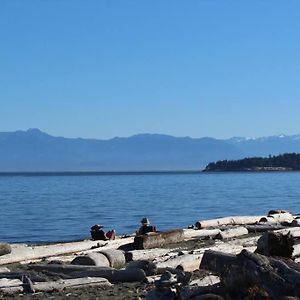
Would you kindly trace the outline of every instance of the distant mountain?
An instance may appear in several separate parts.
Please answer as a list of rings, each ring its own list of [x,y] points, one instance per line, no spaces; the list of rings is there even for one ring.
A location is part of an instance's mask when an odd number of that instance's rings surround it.
[[[247,156],[264,156],[290,152],[300,152],[300,136],[276,136],[256,139],[238,138],[223,140],[208,138],[175,137],[166,135],[154,134],[140,134],[125,138],[116,138],[105,140],[55,137],[36,129],[30,129],[26,131],[6,132],[0,133],[0,172],[15,171],[138,171],[175,170],[202,170],[209,162],[226,159],[230,160],[243,158]]]
[[[166,135],[152,134],[141,134],[126,138],[115,138],[108,140],[85,139],[79,138],[75,139],[51,136],[37,129],[30,129],[26,131],[8,132],[0,133],[0,172],[11,171],[142,171],[165,170],[201,170],[208,162],[224,158],[233,159],[237,157],[243,157],[243,155],[237,147],[225,141],[208,138],[203,138],[195,139],[187,137],[178,138]]]
[[[282,135],[274,136],[255,138],[241,138],[235,137],[227,140],[228,143],[236,147],[242,151],[247,156],[261,156],[276,155],[285,153],[300,152],[300,135],[294,135],[290,136]]]

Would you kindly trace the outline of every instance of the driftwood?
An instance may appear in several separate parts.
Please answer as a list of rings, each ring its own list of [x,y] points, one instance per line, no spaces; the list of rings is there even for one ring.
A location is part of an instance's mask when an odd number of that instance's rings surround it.
[[[122,270],[118,270],[108,267],[85,266],[83,265],[63,265],[49,264],[45,265],[39,264],[34,265],[30,265],[29,267],[37,271],[44,272],[59,274],[64,274],[74,278],[85,277],[102,277],[107,279],[111,282],[127,282],[142,281],[146,276],[144,271],[140,269],[135,268]]]
[[[109,266],[113,268],[119,268],[124,267],[126,262],[124,253],[122,250],[112,249],[108,249],[110,250],[104,250],[99,252],[104,255],[105,255],[109,262]]]
[[[237,237],[248,234],[248,230],[244,227],[234,227],[222,231],[218,234],[217,234],[215,238],[218,239],[225,239]]]
[[[174,257],[162,262],[158,262],[156,265],[158,270],[161,272],[162,269],[169,268],[179,268],[184,271],[188,272],[198,270],[201,262],[202,254],[183,254],[185,255],[181,255]]]
[[[136,236],[134,239],[134,247],[139,250],[142,249],[146,249],[155,248],[174,243],[176,243],[180,242],[184,240],[184,234],[182,229],[175,229],[177,230],[173,230],[162,232],[153,233],[142,235]]]
[[[131,268],[137,269],[141,269],[145,271],[146,276],[151,276],[157,273],[157,268],[156,264],[147,260],[136,260],[138,261],[133,261],[129,262],[126,268],[127,269],[133,269]]]
[[[86,265],[102,267],[110,267],[110,263],[108,259],[104,254],[97,252],[92,252],[94,253],[85,254],[87,255],[78,256],[70,263],[73,265]]]
[[[278,256],[291,258],[293,254],[293,252],[294,240],[290,233],[286,234],[283,234],[279,232],[265,232],[259,239],[257,243],[257,248],[255,252],[266,256]]]
[[[266,223],[263,224],[249,225],[244,226],[247,228],[247,229],[249,233],[258,233],[262,232],[278,230],[286,228],[285,227],[279,223],[270,224]]]
[[[233,293],[236,295],[247,295],[251,289],[259,290],[262,296],[274,299],[278,299],[284,296],[300,296],[300,272],[297,270],[290,267],[288,263],[274,258],[270,258],[244,250],[236,256],[229,256],[225,253],[220,253],[211,251],[207,251],[204,255],[201,263],[201,267],[216,273],[220,274],[221,283],[229,293]],[[290,265],[294,264],[292,261]]]
[[[114,249],[126,244],[133,242],[133,237],[124,238],[108,241],[91,241],[89,240],[76,242],[56,244],[50,245],[38,246],[12,245],[12,253],[0,256],[0,265],[10,264],[12,263],[42,259],[46,257],[50,257],[68,254],[69,253],[74,253],[83,251],[88,250],[92,248],[99,248],[99,250]]]
[[[258,221],[261,222],[275,223],[280,222],[292,222],[294,219],[293,215],[287,212],[283,213],[269,214],[268,215],[267,217],[263,217]]]
[[[115,270],[117,269],[99,271],[87,270],[88,271],[75,272],[70,275],[74,276],[75,278],[82,277],[102,277],[107,279],[111,282],[113,283],[122,282],[139,282],[143,281],[146,277],[145,271],[141,269],[137,268],[128,268],[130,269]]]
[[[201,269],[203,269],[211,271],[211,272],[223,275],[223,272],[233,264],[236,260],[236,255],[226,253],[218,251],[208,250],[206,251],[205,251],[201,261],[200,268]]]
[[[227,217],[215,219],[198,221],[195,223],[195,227],[199,229],[201,228],[216,227],[224,225],[247,225],[254,224],[258,223],[262,216],[233,216],[231,217]]]
[[[11,246],[8,244],[4,243],[0,243],[0,256],[3,255],[5,255],[11,253]]]
[[[44,282],[37,282],[33,284],[33,288],[35,292],[43,292],[57,290],[62,290],[68,288],[76,288],[84,286],[98,286],[100,285],[106,287],[112,286],[107,279],[97,277],[95,278],[87,277],[85,278],[81,278],[61,280],[56,281]],[[19,280],[10,280],[5,283],[0,281],[0,292],[4,294],[10,294],[18,292],[25,292],[26,286]]]
[[[152,260],[158,257],[163,256],[172,251],[169,249],[153,248],[155,249],[151,249],[135,250],[125,252],[125,257],[127,262],[131,261],[144,260]]]
[[[184,238],[187,239],[199,239],[204,238],[202,239],[209,238],[213,238],[221,232],[221,230],[219,229],[201,229],[197,230],[193,229],[183,229],[184,233]]]

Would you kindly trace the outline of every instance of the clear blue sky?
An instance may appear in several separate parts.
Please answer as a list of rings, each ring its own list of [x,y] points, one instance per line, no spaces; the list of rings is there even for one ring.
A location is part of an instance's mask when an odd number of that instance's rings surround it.
[[[0,131],[11,131],[30,128],[38,128],[51,134],[69,137],[90,137],[107,139],[116,136],[128,136],[139,133],[162,133],[180,136],[227,138],[233,136],[261,136],[277,134],[295,134],[300,132],[300,0],[283,1],[197,0],[118,0],[1,0],[0,5]]]

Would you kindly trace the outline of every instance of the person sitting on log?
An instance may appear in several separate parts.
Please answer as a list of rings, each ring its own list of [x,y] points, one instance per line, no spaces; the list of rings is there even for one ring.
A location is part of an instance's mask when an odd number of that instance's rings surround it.
[[[91,234],[92,240],[114,240],[116,235],[116,234],[115,230],[111,230],[106,233],[105,232],[102,228],[103,228],[103,225],[97,224],[96,224],[91,227]]]
[[[154,232],[156,232],[156,226],[152,225],[150,225],[150,222],[148,218],[144,217],[141,221],[142,225],[136,233],[136,235],[143,235],[147,233]]]

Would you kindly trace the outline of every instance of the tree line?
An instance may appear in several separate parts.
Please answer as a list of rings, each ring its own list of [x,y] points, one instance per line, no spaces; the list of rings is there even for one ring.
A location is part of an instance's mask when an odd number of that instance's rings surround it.
[[[207,165],[204,171],[234,171],[257,170],[266,170],[270,169],[270,170],[278,168],[278,169],[282,168],[288,170],[300,170],[300,154],[294,153],[287,153],[276,156],[269,155],[268,157],[256,157],[246,158],[238,160],[221,160],[216,162],[212,162]]]

